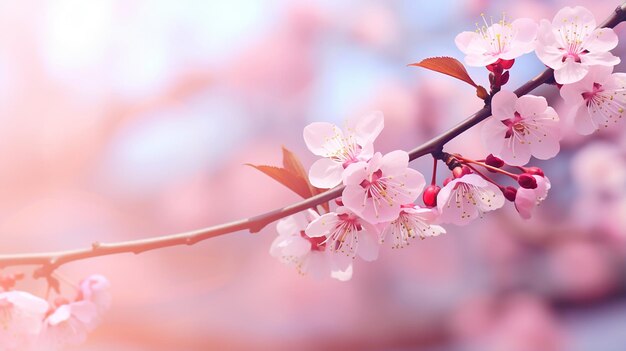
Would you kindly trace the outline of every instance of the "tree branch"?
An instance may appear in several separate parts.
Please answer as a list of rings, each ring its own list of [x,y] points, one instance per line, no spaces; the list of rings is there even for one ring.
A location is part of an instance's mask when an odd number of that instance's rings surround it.
[[[55,270],[62,265],[71,262],[90,258],[125,253],[132,253],[136,254],[161,248],[182,245],[191,245],[218,236],[243,230],[248,230],[252,233],[258,232],[267,225],[277,220],[329,201],[340,196],[343,190],[343,185],[323,193],[283,208],[278,209],[256,216],[197,230],[169,235],[136,240],[113,243],[93,243],[91,247],[72,250],[29,254],[18,254],[0,255],[0,268],[22,265],[41,265],[33,274],[35,278],[47,277]],[[411,161],[428,154],[440,152],[445,144],[485,119],[491,115],[491,106],[486,106],[444,133],[432,139],[410,151],[409,156]],[[552,80],[553,70],[548,68],[514,91],[519,96],[525,95],[539,86]],[[612,28],[626,19],[626,3],[622,3],[600,26]]]

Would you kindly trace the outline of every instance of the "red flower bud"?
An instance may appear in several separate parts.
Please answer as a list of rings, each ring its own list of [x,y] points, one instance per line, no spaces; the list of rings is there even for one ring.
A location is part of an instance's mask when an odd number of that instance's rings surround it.
[[[509,186],[502,190],[505,198],[509,201],[512,202],[514,202],[516,198],[517,190],[516,188]]]
[[[444,187],[445,186],[454,179],[453,177],[449,177],[445,179],[443,183]]]
[[[525,168],[525,172],[532,175],[537,175],[543,177],[545,177],[544,173],[542,169],[538,167],[528,167],[530,168]]]
[[[491,154],[489,154],[485,160],[485,163],[490,166],[498,168],[500,168],[505,165],[504,161],[499,158],[494,156]]]
[[[428,186],[425,190],[423,194],[423,200],[424,204],[428,207],[436,207],[437,205],[437,196],[439,192],[442,188],[438,186],[433,184],[433,185]]]
[[[526,173],[522,173],[524,174],[519,175],[517,180],[519,185],[523,188],[528,189],[533,189],[537,188],[537,182],[533,175]]]

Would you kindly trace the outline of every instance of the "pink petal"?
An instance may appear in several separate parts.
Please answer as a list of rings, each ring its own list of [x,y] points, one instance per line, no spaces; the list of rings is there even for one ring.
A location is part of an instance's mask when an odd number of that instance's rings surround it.
[[[383,129],[384,127],[384,117],[381,111],[375,111],[366,115],[347,120],[348,132],[354,133],[356,140],[359,145],[364,145],[368,143],[373,143]]]
[[[515,206],[520,215],[524,219],[531,219],[532,211],[536,205],[536,198],[533,190],[529,189],[519,188],[516,195],[515,202]]]
[[[310,183],[314,186],[319,188],[326,189],[333,188],[342,182],[342,175],[344,170],[342,165],[327,158],[322,158],[313,163],[308,174]]]
[[[501,151],[497,157],[499,157],[507,163],[507,164],[515,166],[521,166],[526,165],[529,161],[531,157],[531,150],[530,146],[526,143],[523,144],[516,140],[512,140],[510,137],[505,143]]]
[[[596,131],[598,127],[593,121],[590,115],[587,107],[585,104],[581,104],[575,111],[574,118],[574,125],[576,132],[582,135],[589,135]]]
[[[506,120],[514,117],[515,109],[515,105],[518,98],[512,91],[502,90],[494,95],[491,103],[492,109],[492,116],[497,119],[502,120]]]
[[[508,127],[504,125],[501,121],[493,117],[489,117],[484,123],[481,131],[483,143],[487,151],[495,155],[500,153],[506,141],[505,137]]]
[[[531,116],[535,114],[539,114],[545,112],[548,106],[547,100],[541,96],[528,95],[524,95],[517,100],[515,104],[515,108],[518,113],[523,117]]]
[[[521,18],[514,20],[511,24],[511,26],[515,35],[514,39],[517,45],[524,43],[533,43],[537,35],[538,28],[538,24],[534,20],[527,18]],[[533,47],[531,46],[527,49],[526,53],[531,51]]]
[[[586,40],[583,47],[591,52],[604,52],[609,51],[613,49],[617,46],[618,42],[618,37],[614,30],[610,28],[599,28],[594,30],[590,36]]]
[[[498,57],[496,56],[481,54],[483,55],[467,55],[464,60],[467,65],[473,67],[484,67],[490,64],[495,63],[498,59]]]
[[[409,156],[407,152],[402,150],[395,150],[384,155],[381,160],[380,169],[385,176],[391,176],[403,173],[407,169],[409,161]]]
[[[354,163],[347,167],[343,172],[343,181],[345,185],[360,185],[362,181],[368,178],[369,174],[369,170],[368,163],[364,162],[357,162],[359,163]]]
[[[565,64],[559,69],[555,69],[554,74],[556,82],[560,84],[569,84],[577,82],[584,78],[588,71],[588,67],[579,63],[575,62],[573,58],[570,57],[565,60]],[[585,57],[590,55],[584,55]]]
[[[542,160],[546,160],[552,158],[556,156],[560,150],[560,144],[557,138],[549,136],[538,142],[534,142],[530,144],[530,149],[533,156],[537,158]]]
[[[307,147],[313,154],[324,157],[329,156],[329,151],[327,143],[329,139],[344,137],[343,134],[339,128],[333,124],[325,122],[315,122],[308,125],[304,128],[303,135]]]
[[[334,254],[330,256],[331,277],[338,280],[342,281],[346,281],[350,280],[353,274],[353,268],[352,264],[353,260],[351,258],[344,255],[338,255]]]
[[[323,215],[316,219],[311,222],[305,230],[305,234],[311,238],[315,237],[319,237],[326,236],[329,232],[329,231],[334,229],[334,227],[338,220],[336,213],[331,212]]]
[[[481,54],[485,51],[481,50],[477,50],[477,46],[472,44],[473,41],[478,40],[482,40],[479,34],[475,32],[464,31],[455,37],[455,43],[458,49],[467,55],[468,54]]]
[[[563,26],[564,24],[579,23],[581,28],[588,28],[592,30],[597,27],[595,19],[593,15],[590,11],[580,5],[575,7],[565,7],[558,11],[553,20],[552,25],[557,28]]]
[[[280,236],[287,236],[300,235],[299,233],[306,228],[309,222],[302,211],[293,215],[287,217],[278,221],[276,227],[277,231]]]
[[[586,65],[591,66],[595,65],[608,66],[614,66],[620,63],[621,59],[615,56],[609,52],[591,52],[581,56],[581,62]]]
[[[288,239],[287,244],[282,250],[282,256],[288,256],[301,257],[307,254],[311,251],[311,243],[306,239],[299,236],[294,236]]]

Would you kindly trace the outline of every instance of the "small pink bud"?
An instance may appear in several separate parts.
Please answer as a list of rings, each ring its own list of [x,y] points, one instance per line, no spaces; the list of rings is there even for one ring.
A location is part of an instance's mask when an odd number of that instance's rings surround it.
[[[490,154],[489,154],[485,160],[485,163],[490,166],[498,168],[501,168],[505,164],[503,160]]]
[[[524,174],[519,175],[517,180],[519,185],[523,188],[528,189],[533,189],[537,188],[537,181],[532,175],[527,173],[522,173]]]
[[[465,166],[460,166],[462,167],[455,167],[452,172],[454,177],[455,178],[459,178],[463,176],[471,173],[471,169],[469,167]]]
[[[423,194],[423,200],[424,204],[428,207],[436,207],[437,205],[437,196],[439,192],[442,188],[438,186],[433,184],[433,185],[428,186],[425,190]]]
[[[453,177],[449,177],[447,178],[443,181],[443,185],[445,186],[454,179]]]
[[[542,169],[538,167],[530,167],[525,169],[525,172],[532,175],[537,175],[543,177],[545,177],[544,173]]]
[[[337,206],[344,206],[342,200],[340,196],[339,198],[337,198],[334,200]]]
[[[502,190],[505,197],[508,201],[513,202],[515,201],[517,193],[517,189],[513,187],[509,186]]]

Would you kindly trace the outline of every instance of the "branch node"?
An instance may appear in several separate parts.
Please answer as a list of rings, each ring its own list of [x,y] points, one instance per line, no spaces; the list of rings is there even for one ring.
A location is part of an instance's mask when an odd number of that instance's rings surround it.
[[[92,246],[92,250],[95,251],[96,251],[101,248],[101,243],[97,241],[93,242],[91,246]]]

